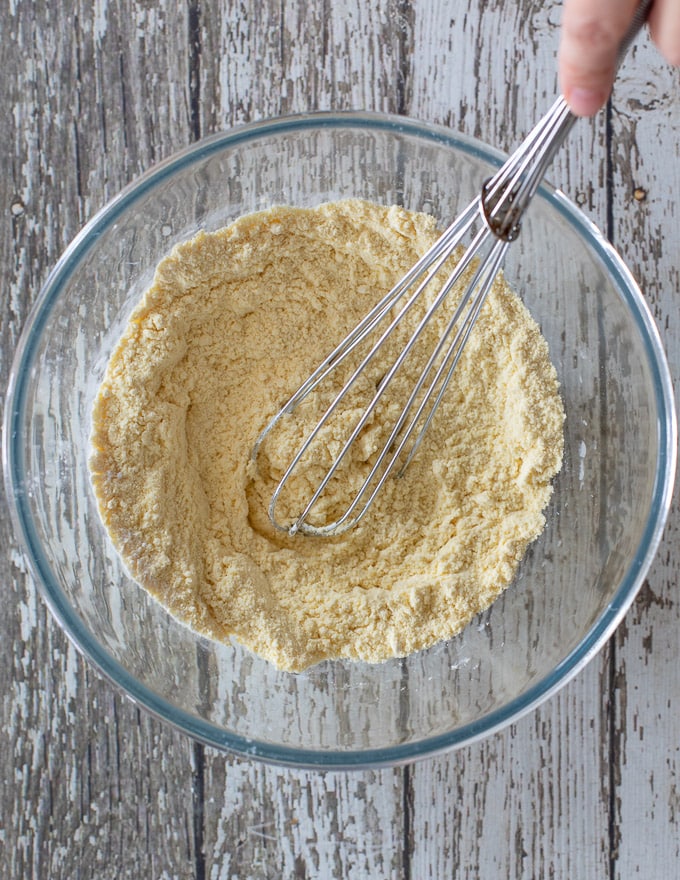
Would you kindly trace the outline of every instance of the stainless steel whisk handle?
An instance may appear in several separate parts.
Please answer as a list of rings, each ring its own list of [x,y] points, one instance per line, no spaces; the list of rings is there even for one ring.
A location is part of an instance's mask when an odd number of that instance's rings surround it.
[[[519,233],[522,217],[544,176],[556,153],[566,138],[577,118],[571,111],[565,99],[560,96],[519,147],[492,178],[485,183],[481,195],[481,204],[487,224],[496,237],[508,242],[514,240]],[[653,0],[643,0],[638,7],[631,23],[620,44],[616,65],[618,69],[629,48],[648,16]]]

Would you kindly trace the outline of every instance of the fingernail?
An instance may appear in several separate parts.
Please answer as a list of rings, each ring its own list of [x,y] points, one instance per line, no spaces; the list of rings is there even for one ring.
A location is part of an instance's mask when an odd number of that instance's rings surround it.
[[[573,113],[579,116],[591,116],[595,114],[606,101],[606,94],[600,91],[590,89],[586,89],[577,87],[572,89],[567,96],[567,100]]]

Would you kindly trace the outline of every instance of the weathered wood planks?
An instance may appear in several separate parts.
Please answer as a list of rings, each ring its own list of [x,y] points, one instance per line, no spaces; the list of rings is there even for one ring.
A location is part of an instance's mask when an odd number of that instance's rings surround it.
[[[678,781],[680,694],[678,670],[678,500],[660,552],[639,599],[609,647],[564,690],[536,712],[481,744],[404,769],[326,774],[265,767],[202,748],[138,711],[84,664],[53,622],[21,560],[3,504],[0,516],[0,583],[5,595],[0,635],[6,659],[2,666],[0,873],[1,877],[324,878],[463,878],[676,876],[680,843]],[[548,104],[556,89],[554,57],[560,13],[558,3],[398,0],[192,1],[185,4],[97,0],[92,4],[6,4],[0,11],[5,71],[0,87],[4,116],[1,233],[0,387],[5,388],[12,352],[31,303],[59,253],[90,215],[139,172],[195,139],[233,124],[285,113],[362,108],[401,113],[451,125],[509,150]],[[680,187],[678,78],[645,43],[626,62],[610,112],[578,126],[550,175],[608,233],[640,279],[668,348],[673,374],[680,376],[677,197]]]

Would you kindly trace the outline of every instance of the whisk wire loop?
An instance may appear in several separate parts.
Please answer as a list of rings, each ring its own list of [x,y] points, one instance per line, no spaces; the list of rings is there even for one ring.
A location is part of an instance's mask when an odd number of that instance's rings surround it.
[[[252,453],[256,455],[265,437],[281,417],[296,408],[331,371],[335,369],[379,323],[413,284],[418,283],[415,290],[355,369],[298,450],[273,493],[269,509],[270,520],[279,527],[275,510],[281,493],[303,457],[368,365],[409,311],[421,297],[425,289],[450,257],[479,214],[479,196],[413,268],[339,345],[324,363],[295,394],[260,436]],[[353,526],[363,513],[350,521],[351,515],[361,501],[377,471],[389,451],[391,441],[401,428],[408,414],[405,410],[364,483],[342,517],[327,527],[316,527],[305,523],[306,518],[335,474],[378,405],[394,375],[403,364],[435,310],[439,307],[470,262],[471,256],[466,255],[456,266],[447,281],[426,312],[397,358],[384,376],[373,397],[314,493],[295,522],[281,528],[292,535],[301,529],[310,534],[337,534]],[[478,243],[489,234],[483,227],[477,234]],[[360,335],[355,331],[362,326]]]
[[[446,364],[446,360],[438,369],[416,411],[395,449],[394,444],[409,416],[415,401],[426,382],[429,374],[444,348],[449,336],[476,289],[474,279],[466,292],[464,300],[459,306],[422,372],[370,471],[344,514],[329,526],[313,527],[315,534],[338,534],[356,525],[368,509],[373,499],[393,470],[405,445],[411,437],[425,408],[429,403]],[[289,530],[295,533],[302,525],[307,515],[344,459],[376,408],[380,399],[397,371],[403,364],[417,342],[424,328],[430,321],[434,313],[442,304],[469,265],[469,260],[461,260],[454,269],[385,376],[371,401],[302,514]],[[389,460],[363,507],[355,517],[351,516],[371,487],[387,456]],[[471,318],[468,314],[452,345],[447,360],[456,348],[456,340],[467,334],[463,334]],[[361,365],[334,403],[338,402],[363,370]],[[477,235],[478,244],[490,233],[483,228]],[[477,312],[488,290],[488,284],[483,291],[481,301],[471,311]],[[443,390],[439,395],[437,401],[441,400]],[[427,277],[423,285],[430,281]]]

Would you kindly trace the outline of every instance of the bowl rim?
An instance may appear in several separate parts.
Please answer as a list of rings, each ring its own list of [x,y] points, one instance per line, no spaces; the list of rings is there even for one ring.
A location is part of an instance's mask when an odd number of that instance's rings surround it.
[[[569,682],[605,644],[630,606],[642,584],[660,543],[672,499],[677,455],[677,419],[670,372],[657,327],[637,283],[623,261],[596,226],[561,191],[544,182],[535,196],[547,200],[570,225],[576,228],[602,260],[629,307],[641,334],[654,383],[658,422],[657,464],[649,518],[632,562],[609,605],[570,653],[549,673],[513,701],[454,730],[410,742],[370,749],[330,750],[279,745],[226,731],[176,706],[140,682],[103,648],[75,611],[51,572],[50,564],[37,538],[22,484],[23,462],[20,431],[35,338],[42,332],[60,290],[103,229],[147,191],[177,171],[224,149],[272,134],[327,128],[361,128],[409,135],[461,151],[499,166],[507,155],[474,138],[441,126],[403,116],[366,111],[320,112],[284,116],[240,125],[200,140],[148,169],[100,209],[75,237],[50,272],[26,320],[13,359],[4,407],[2,457],[5,486],[12,524],[32,576],[53,615],[76,648],[119,691],[159,719],[204,744],[246,757],[289,767],[330,770],[375,768],[400,765],[469,745],[496,732],[530,712]]]

